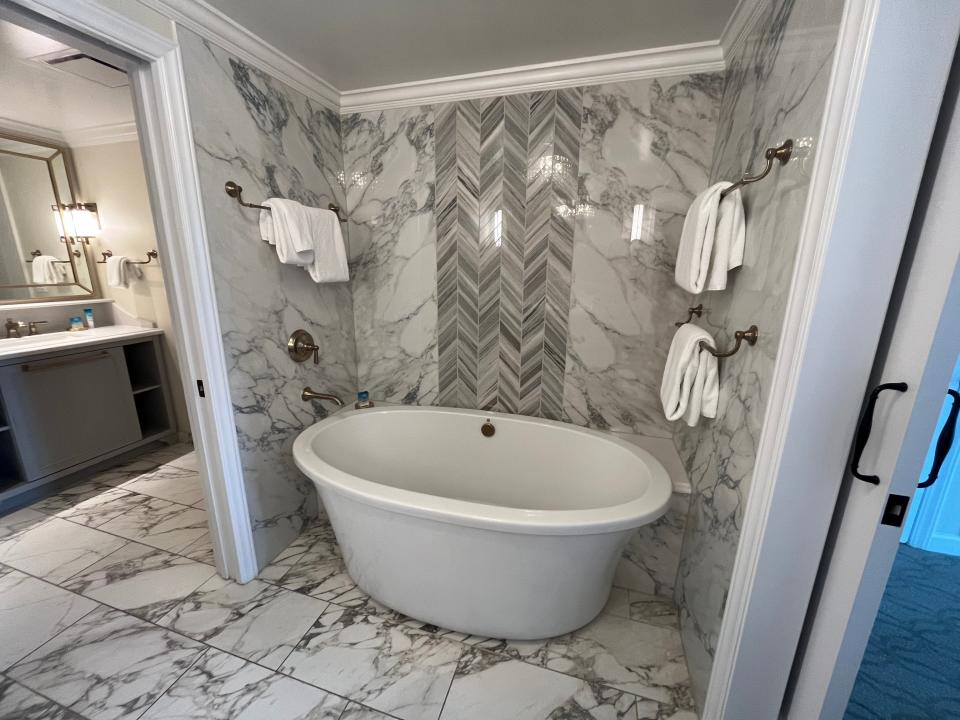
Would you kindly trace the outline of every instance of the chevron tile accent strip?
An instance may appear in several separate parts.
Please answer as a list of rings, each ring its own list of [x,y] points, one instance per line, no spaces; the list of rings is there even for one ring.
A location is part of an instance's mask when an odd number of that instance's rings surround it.
[[[574,225],[572,215],[563,209],[575,207],[578,193],[579,134],[582,91],[571,89],[459,102],[438,106],[436,113],[437,264],[440,380],[440,404],[469,407],[561,418]]]
[[[482,100],[439,106],[436,117],[438,323],[440,404],[463,407],[476,407],[479,333],[479,193],[480,121]]]

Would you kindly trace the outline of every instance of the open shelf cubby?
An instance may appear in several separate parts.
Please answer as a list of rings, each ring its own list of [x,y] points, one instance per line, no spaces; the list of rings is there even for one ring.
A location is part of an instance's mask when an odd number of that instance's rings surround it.
[[[141,391],[135,391],[134,401],[142,435],[144,439],[171,430],[171,420],[169,416],[166,400],[162,387],[158,386],[151,388],[145,388]]]
[[[161,370],[154,342],[150,341],[125,345],[123,349],[131,385],[134,393],[151,390],[160,386],[162,382]]]

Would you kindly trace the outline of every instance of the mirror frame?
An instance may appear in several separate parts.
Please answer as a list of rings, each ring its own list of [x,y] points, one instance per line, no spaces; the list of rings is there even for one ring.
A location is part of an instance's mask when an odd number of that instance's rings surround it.
[[[0,294],[6,289],[45,287],[77,287],[83,292],[42,297],[4,299],[0,296],[0,306],[34,304],[99,298],[101,295],[95,266],[91,262],[92,252],[89,244],[73,240],[65,243],[68,250],[67,255],[73,274],[74,282],[42,284],[38,283],[8,284],[0,284]],[[63,215],[65,205],[56,178],[53,162],[58,158],[62,159],[68,184],[69,204],[79,203],[77,189],[78,185],[76,172],[71,151],[67,145],[42,137],[34,136],[12,131],[0,126],[0,139],[17,141],[49,148],[54,152],[48,157],[30,155],[0,149],[0,154],[14,155],[44,161],[47,167],[56,204],[61,214],[61,222],[64,228],[68,226]],[[78,281],[78,266],[80,259],[85,263],[90,281],[90,288]],[[79,258],[74,254],[74,250],[80,250]]]

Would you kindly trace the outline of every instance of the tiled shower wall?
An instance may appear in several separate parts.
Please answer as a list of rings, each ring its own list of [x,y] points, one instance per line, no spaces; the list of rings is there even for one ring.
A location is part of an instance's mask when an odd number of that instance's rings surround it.
[[[703,323],[725,347],[735,331],[757,323],[761,333],[757,345],[722,362],[720,406],[717,419],[691,429],[677,423],[675,439],[692,485],[691,506],[684,537],[677,593],[684,646],[696,700],[701,708],[705,697],[734,564],[784,318],[809,185],[809,172],[817,146],[842,3],[771,0],[754,19],[743,43],[728,57],[727,82],[723,97],[711,176],[717,179],[735,177],[762,157],[764,148],[792,137],[797,144],[794,160],[744,192],[747,237],[744,266],[733,273],[727,291],[700,295],[706,309]]]
[[[719,74],[704,74],[478,99],[434,106],[347,115],[343,125],[360,387],[379,400],[474,407],[562,419],[597,428],[668,437],[672,433],[659,408],[658,385],[675,320],[684,316],[688,298],[673,284],[673,264],[684,212],[695,194],[706,185],[723,81]]]

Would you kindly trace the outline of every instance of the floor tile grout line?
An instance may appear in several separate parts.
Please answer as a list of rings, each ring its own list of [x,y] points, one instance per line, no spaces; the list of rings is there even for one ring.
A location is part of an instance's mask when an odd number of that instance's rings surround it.
[[[61,708],[69,713],[82,717],[80,714],[73,710],[68,706],[57,701],[45,694],[36,690],[8,675],[6,671],[0,672],[0,676],[34,694],[59,708]]]
[[[100,603],[97,603],[97,607],[92,608],[88,611],[68,625],[62,628],[53,635],[2,670],[3,674],[7,674],[13,669],[32,655],[40,650],[49,643],[88,616],[92,613],[99,609]],[[65,592],[71,592],[52,584],[50,584]],[[96,602],[79,594],[78,597],[95,602]],[[43,580],[31,575],[34,579]],[[19,681],[11,677],[12,680]]]
[[[185,669],[175,678],[173,682],[164,689],[141,713],[130,720],[138,720],[146,715],[154,705],[174,687],[199,661],[209,653],[210,647],[204,644],[203,648]]]
[[[452,674],[442,703],[438,714],[436,720],[440,720],[442,719],[451,690],[459,672],[459,664],[468,648],[461,647],[461,650],[457,658],[454,670]]]

